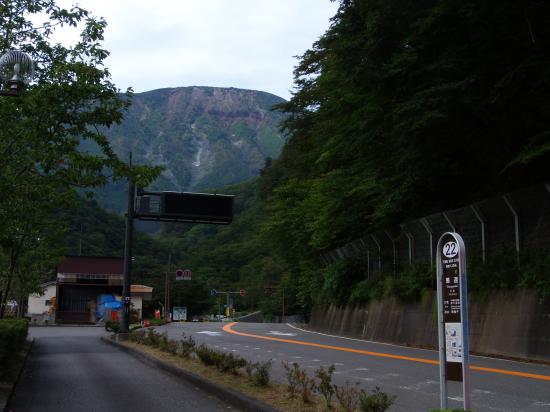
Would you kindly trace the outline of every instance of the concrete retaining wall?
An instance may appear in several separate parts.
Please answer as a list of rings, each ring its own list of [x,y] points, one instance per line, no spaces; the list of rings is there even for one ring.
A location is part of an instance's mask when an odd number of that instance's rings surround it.
[[[539,303],[535,293],[524,291],[513,294],[497,293],[486,301],[471,295],[469,299],[470,345],[472,352],[510,357],[550,361],[550,303]],[[310,329],[327,333],[361,338],[375,341],[437,348],[437,313],[435,293],[423,302],[405,303],[392,299],[371,302],[363,307],[339,307],[315,308],[312,312],[309,324]]]

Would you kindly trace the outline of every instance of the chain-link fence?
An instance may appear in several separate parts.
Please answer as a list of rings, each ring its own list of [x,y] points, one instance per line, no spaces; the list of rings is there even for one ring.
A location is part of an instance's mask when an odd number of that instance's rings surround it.
[[[494,252],[505,250],[515,251],[519,260],[522,253],[528,250],[539,250],[550,249],[550,182],[512,192],[505,195],[492,197],[464,207],[437,213],[371,233],[361,238],[321,255],[322,264],[328,265],[346,257],[361,257],[367,261],[367,277],[371,278],[383,274],[397,275],[404,266],[420,261],[435,263],[437,241],[442,234],[449,231],[457,232],[463,237],[469,254],[478,253],[483,261]]]

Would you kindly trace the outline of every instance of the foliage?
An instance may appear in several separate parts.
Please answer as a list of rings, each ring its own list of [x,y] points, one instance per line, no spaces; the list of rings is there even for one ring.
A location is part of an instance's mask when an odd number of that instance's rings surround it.
[[[326,370],[322,365],[315,371],[315,375],[319,380],[315,387],[316,391],[322,395],[325,400],[327,408],[331,410],[332,402],[332,396],[334,395],[335,391],[334,387],[332,383],[332,375],[335,370],[335,366],[331,365]]]
[[[254,369],[252,373],[252,381],[256,386],[265,387],[269,385],[270,379],[270,371],[272,364],[272,360],[267,360],[269,361],[254,363]]]
[[[359,400],[360,391],[358,388],[360,382],[356,382],[355,386],[351,386],[347,380],[344,386],[339,386],[334,383],[334,393],[340,407],[346,412],[353,412],[356,410]]]
[[[181,353],[180,354],[181,357],[186,358],[190,357],[193,352],[194,354],[195,350],[196,344],[192,336],[185,338],[185,334],[183,334],[183,339],[180,340]]]
[[[118,333],[120,330],[120,324],[118,321],[108,320],[105,323],[105,330],[109,332]]]
[[[301,398],[304,403],[308,403],[312,401],[313,392],[315,388],[315,380],[309,377],[306,370],[301,368],[297,363],[293,363],[291,367],[287,362],[282,362],[288,382],[288,390],[292,397],[297,393],[300,393]]]
[[[0,28],[0,51],[17,48],[27,53],[36,63],[36,78],[19,98],[1,98],[0,121],[9,126],[0,130],[0,153],[3,159],[0,169],[0,219],[3,223],[0,233],[0,286],[2,290],[0,309],[1,319],[12,285],[16,282],[19,289],[16,294],[24,295],[35,291],[45,273],[34,267],[37,272],[31,280],[22,278],[23,261],[30,261],[34,250],[39,249],[44,262],[59,260],[63,254],[55,245],[62,234],[63,224],[54,219],[55,211],[70,205],[77,188],[88,188],[104,184],[111,176],[116,179],[131,175],[142,184],[150,182],[161,169],[142,167],[129,168],[114,154],[102,130],[122,121],[123,111],[130,105],[131,89],[123,97],[111,81],[109,71],[102,65],[109,53],[101,47],[106,22],[91,15],[88,11],[77,6],[64,10],[52,0],[29,1],[13,0],[4,3],[0,10],[0,16],[5,23]],[[80,25],[81,35],[74,45],[66,47],[49,39],[56,28],[61,26],[76,27]],[[94,152],[83,150],[84,144],[95,147]],[[40,19],[46,22],[35,24]]]
[[[8,370],[7,364],[11,361],[18,352],[22,350],[25,343],[28,331],[28,323],[26,320],[18,319],[0,319],[0,378],[2,378],[3,372]]]
[[[391,396],[386,393],[382,391],[377,386],[370,394],[363,390],[360,392],[359,399],[359,407],[360,411],[365,412],[383,412],[388,410],[391,406],[395,400],[395,396]]]

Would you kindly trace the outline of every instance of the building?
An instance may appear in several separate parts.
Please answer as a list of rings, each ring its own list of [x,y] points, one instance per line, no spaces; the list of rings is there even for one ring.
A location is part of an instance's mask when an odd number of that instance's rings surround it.
[[[121,300],[123,279],[123,259],[115,257],[68,256],[57,268],[57,280],[43,284],[43,294],[34,294],[29,296],[28,313],[33,323],[95,323],[104,317],[105,309],[102,304],[107,296],[112,301]],[[134,315],[139,321],[142,317],[143,300],[151,300],[153,288],[143,285],[131,285],[132,310]]]

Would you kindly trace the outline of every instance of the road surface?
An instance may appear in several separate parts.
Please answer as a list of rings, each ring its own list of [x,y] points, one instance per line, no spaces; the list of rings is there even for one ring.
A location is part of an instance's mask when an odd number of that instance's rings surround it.
[[[184,411],[199,411],[218,412],[235,410],[216,398],[202,392],[191,385],[187,384],[160,370],[145,364],[122,351],[101,341],[100,337],[106,333],[99,327],[30,327],[30,335],[36,339],[21,380],[18,385],[13,399],[7,410],[15,412],[60,412],[115,411],[119,412]]]
[[[336,365],[334,381],[339,384],[349,381],[353,383],[360,382],[362,387],[370,390],[378,386],[384,391],[397,397],[391,412],[423,412],[439,406],[439,372],[437,364],[438,353],[432,351],[330,336],[307,331],[285,324],[238,323],[233,324],[209,323],[175,323],[155,329],[161,332],[166,331],[172,339],[180,339],[183,333],[193,336],[196,341],[253,360],[273,360],[272,377],[281,382],[286,382],[282,361],[296,362],[309,371],[311,376],[320,365]],[[473,356],[471,360],[472,409],[476,412],[550,412],[550,366]],[[457,408],[462,406],[461,385],[452,381],[449,385],[450,407]]]

